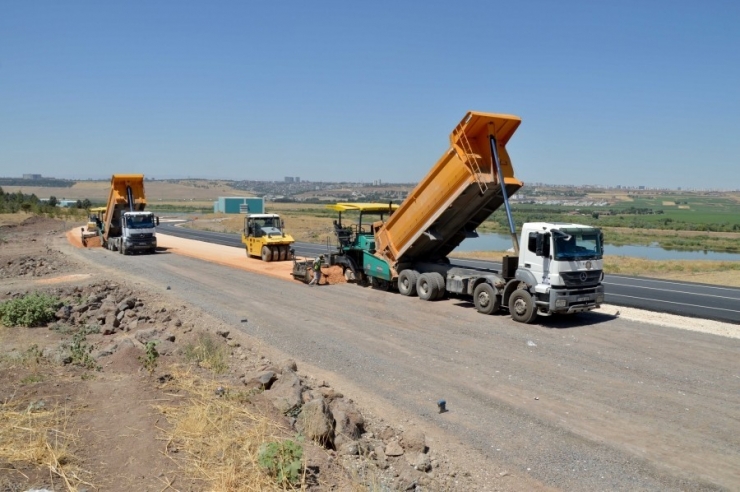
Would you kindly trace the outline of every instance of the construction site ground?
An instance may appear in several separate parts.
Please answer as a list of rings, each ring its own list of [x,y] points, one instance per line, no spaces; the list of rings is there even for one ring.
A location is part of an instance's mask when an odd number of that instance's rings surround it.
[[[342,394],[363,410],[371,436],[392,438],[411,431],[423,433],[432,465],[424,473],[407,457],[376,468],[377,456],[368,456],[366,464],[347,467],[336,450],[313,449],[310,460],[323,472],[318,490],[736,490],[740,488],[740,422],[740,363],[737,359],[740,327],[612,307],[575,317],[551,319],[532,326],[517,324],[504,315],[482,316],[460,298],[431,303],[345,283],[340,271],[327,270],[329,285],[314,289],[290,277],[291,262],[266,263],[246,257],[244,250],[161,235],[157,255],[124,256],[98,248],[80,248],[78,227],[46,219],[26,218],[21,225],[0,228],[0,303],[30,290],[89,293],[113,283],[117,294],[140,297],[142,316],[177,339],[152,373],[143,369],[141,344],[126,345],[99,360],[100,372],[54,362],[43,349],[65,343],[65,333],[47,328],[0,327],[0,401],[3,411],[0,432],[27,425],[22,415],[42,415],[42,408],[63,407],[70,417],[53,430],[69,440],[68,456],[16,457],[0,444],[0,490],[12,491],[44,486],[52,490],[115,490],[214,490],[188,472],[185,453],[172,453],[172,425],[160,408],[182,398],[183,390],[168,386],[170,378],[181,378],[174,368],[182,361],[182,348],[203,333],[230,333],[224,341],[232,368],[222,379],[214,376],[208,380],[238,387],[243,373],[292,358],[303,378]],[[249,403],[280,426],[285,418],[260,399]],[[111,344],[103,333],[89,336],[95,354]],[[375,489],[362,485],[366,470],[376,470]],[[31,364],[26,356],[34,345],[45,355]],[[445,399],[446,412],[439,412],[440,399]]]

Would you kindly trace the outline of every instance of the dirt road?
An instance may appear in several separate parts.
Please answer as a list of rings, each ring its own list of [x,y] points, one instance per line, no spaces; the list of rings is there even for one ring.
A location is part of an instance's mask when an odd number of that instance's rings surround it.
[[[98,249],[82,250],[69,247],[71,254],[124,273],[127,279],[163,290],[170,286],[172,293],[298,360],[304,370],[331,381],[337,388],[356,399],[366,410],[412,425],[422,426],[435,447],[448,449],[450,458],[466,464],[483,489],[525,490],[535,487],[571,490],[740,490],[740,377],[740,340],[633,321],[601,314],[551,320],[535,326],[516,324],[506,316],[483,317],[467,302],[453,299],[431,303],[347,284],[313,288],[291,280],[261,275],[168,252],[150,256],[125,257]],[[437,400],[446,399],[448,412],[438,413]]]

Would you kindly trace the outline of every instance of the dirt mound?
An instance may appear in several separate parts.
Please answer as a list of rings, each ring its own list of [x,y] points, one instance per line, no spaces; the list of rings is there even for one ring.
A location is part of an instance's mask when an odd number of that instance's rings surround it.
[[[32,226],[37,224],[49,222],[47,221],[51,220],[41,216],[33,215],[23,220],[20,225],[23,226]]]
[[[101,247],[102,245],[101,239],[100,236],[93,236],[95,237],[90,237],[86,239],[86,243],[85,246],[89,248],[96,247]]]
[[[7,261],[5,264],[0,265],[0,278],[25,277],[41,277],[56,274],[60,268],[60,264],[65,260],[64,255],[57,251],[50,250],[42,257],[25,256]]]
[[[41,218],[31,222],[32,226],[25,225],[15,228],[3,238],[2,247],[0,247],[0,279],[21,278],[42,278],[71,272],[77,269],[77,264],[58,250],[54,248],[50,241],[49,236],[55,235],[63,229],[63,222],[51,219]],[[26,218],[23,223],[30,222]]]
[[[337,265],[322,269],[322,273],[323,277],[327,283],[331,285],[333,284],[346,283],[346,279],[345,278],[341,267]]]

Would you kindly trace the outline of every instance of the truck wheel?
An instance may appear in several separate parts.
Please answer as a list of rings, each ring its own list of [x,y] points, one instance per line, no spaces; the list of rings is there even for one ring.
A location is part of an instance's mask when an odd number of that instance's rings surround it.
[[[511,295],[509,299],[509,309],[511,316],[515,321],[528,324],[533,322],[537,316],[537,310],[533,299],[529,292],[523,289],[516,289]]]
[[[430,273],[425,273],[418,276],[417,287],[417,292],[420,299],[427,301],[431,301],[436,300],[439,291],[436,279]]]
[[[436,282],[437,286],[437,295],[435,299],[441,300],[445,297],[446,293],[446,284],[445,279],[443,275],[437,272],[431,272],[430,275],[432,279]]]
[[[417,293],[417,283],[419,275],[417,271],[408,269],[403,271],[399,274],[398,281],[398,289],[401,294],[405,296],[415,296]]]
[[[271,248],[266,245],[262,247],[261,252],[261,257],[262,261],[268,262],[272,261],[273,257],[273,253]]]
[[[475,287],[473,296],[474,304],[478,312],[484,314],[489,315],[497,312],[500,308],[500,299],[491,285],[487,283],[482,283]]]

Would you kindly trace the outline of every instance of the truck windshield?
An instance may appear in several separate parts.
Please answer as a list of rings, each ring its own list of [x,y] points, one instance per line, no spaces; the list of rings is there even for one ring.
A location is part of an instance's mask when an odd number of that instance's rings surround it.
[[[126,222],[126,226],[131,229],[139,229],[154,228],[154,215],[126,215],[125,218]]]
[[[255,222],[256,230],[264,234],[282,234],[280,227],[280,220],[276,218],[258,218],[253,222]]]
[[[602,248],[600,231],[596,229],[562,229],[558,231],[553,231],[553,235],[555,248],[555,260],[575,260],[600,259],[603,253]]]

